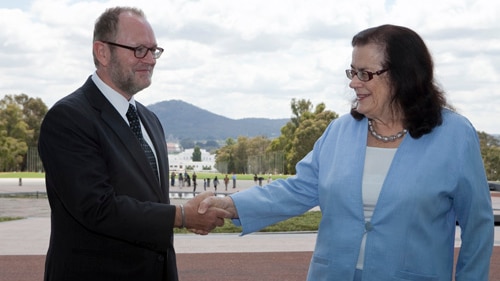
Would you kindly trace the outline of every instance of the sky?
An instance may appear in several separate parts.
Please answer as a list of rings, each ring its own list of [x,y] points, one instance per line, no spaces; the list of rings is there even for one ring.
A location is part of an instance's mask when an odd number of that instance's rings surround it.
[[[292,99],[307,99],[314,105],[324,103],[327,109],[342,115],[348,113],[354,93],[349,87],[344,70],[350,68],[352,48],[350,44],[352,37],[361,30],[384,24],[394,24],[409,27],[422,36],[434,58],[436,79],[446,93],[448,101],[480,131],[500,135],[500,1],[480,0],[424,0],[418,1],[396,0],[352,0],[348,1],[306,0],[108,0],[81,1],[73,0],[1,0],[0,8],[0,96],[24,94],[41,99],[49,107],[84,83],[95,70],[91,55],[93,26],[97,17],[109,6],[135,6],[144,11],[155,32],[159,46],[165,49],[162,57],[157,60],[152,85],[135,96],[136,100],[148,105],[167,100],[181,100],[219,115],[234,119],[255,117],[264,118],[290,118],[292,114],[290,107]]]

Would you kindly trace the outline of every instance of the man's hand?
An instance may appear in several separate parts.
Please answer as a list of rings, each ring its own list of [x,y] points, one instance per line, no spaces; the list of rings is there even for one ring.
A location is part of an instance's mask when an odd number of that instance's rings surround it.
[[[185,227],[191,231],[198,234],[205,235],[212,231],[215,227],[224,225],[224,218],[230,218],[232,214],[229,212],[221,208],[215,206],[206,210],[205,212],[201,213],[198,211],[199,205],[204,199],[211,198],[215,198],[213,192],[208,191],[202,193],[198,195],[194,198],[190,200],[184,205],[185,219]]]

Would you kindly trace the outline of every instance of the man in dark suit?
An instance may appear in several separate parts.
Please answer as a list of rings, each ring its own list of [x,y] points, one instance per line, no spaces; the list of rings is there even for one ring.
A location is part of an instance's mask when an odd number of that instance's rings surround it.
[[[46,173],[46,183],[51,211],[51,238],[46,260],[45,280],[90,280],[94,281],[125,280],[178,280],[175,253],[173,246],[173,227],[186,227],[204,235],[217,226],[222,226],[225,211],[215,209],[208,215],[199,215],[197,211],[198,202],[211,193],[205,193],[178,207],[169,203],[169,176],[167,150],[162,126],[154,114],[133,98],[135,94],[150,85],[153,69],[163,50],[158,47],[153,30],[140,9],[119,7],[106,10],[96,22],[93,41],[93,54],[96,71],[81,87],[55,104],[46,115],[42,124],[39,142],[39,151]]]

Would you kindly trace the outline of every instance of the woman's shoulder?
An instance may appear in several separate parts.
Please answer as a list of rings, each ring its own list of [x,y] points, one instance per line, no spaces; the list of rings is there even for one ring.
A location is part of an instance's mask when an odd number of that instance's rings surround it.
[[[460,142],[466,142],[471,141],[477,139],[477,132],[473,125],[466,117],[459,113],[455,111],[448,109],[443,109],[442,114],[442,124],[433,129],[430,135],[437,137],[441,139],[445,139],[456,142],[460,139]]]
[[[461,114],[455,111],[446,108],[442,110],[442,114],[443,120],[442,125],[444,128],[453,129],[462,129],[460,130],[467,129],[476,131],[473,125],[468,118]]]
[[[354,139],[363,134],[366,134],[367,128],[367,120],[366,118],[359,120],[357,120],[349,114],[345,114],[331,121],[331,122],[325,130],[323,134],[319,140],[319,143],[327,142],[330,143],[335,143],[341,140],[344,142],[350,142]]]
[[[341,116],[331,121],[329,125],[329,130],[351,130],[361,126],[367,127],[367,122],[366,118],[364,118],[360,120],[356,120],[353,116],[348,113],[348,114],[341,115]]]

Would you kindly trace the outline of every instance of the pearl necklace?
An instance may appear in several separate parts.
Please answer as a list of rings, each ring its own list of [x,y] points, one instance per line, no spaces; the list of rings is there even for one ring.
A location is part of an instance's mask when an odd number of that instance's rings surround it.
[[[383,136],[377,133],[374,128],[371,119],[368,119],[368,128],[372,136],[381,141],[386,143],[389,142],[393,142],[400,138],[401,138],[408,132],[407,129],[403,129],[403,130],[394,135],[388,136]]]

